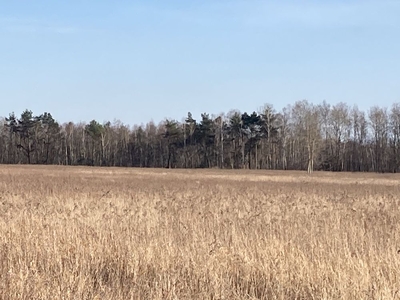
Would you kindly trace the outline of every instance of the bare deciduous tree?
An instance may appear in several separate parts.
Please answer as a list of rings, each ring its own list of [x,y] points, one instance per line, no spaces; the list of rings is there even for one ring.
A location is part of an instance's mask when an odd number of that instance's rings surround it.
[[[199,123],[189,114],[183,122],[176,122],[166,129],[166,122],[157,125],[152,122],[132,127],[123,124],[119,121],[100,123],[94,120],[88,124],[84,123],[66,123],[60,126],[48,112],[37,116],[28,110],[24,111],[20,118],[13,114],[0,121],[0,163],[32,163],[78,165],[151,167],[192,168],[206,167],[231,168],[283,169],[306,170],[310,173],[315,170],[398,172],[400,167],[400,104],[394,104],[389,111],[385,108],[373,107],[366,113],[356,107],[350,108],[344,102],[331,106],[325,101],[317,106],[303,99],[276,112],[271,105],[265,105],[258,113],[254,112],[250,114],[232,111],[226,115],[216,115],[202,114]]]

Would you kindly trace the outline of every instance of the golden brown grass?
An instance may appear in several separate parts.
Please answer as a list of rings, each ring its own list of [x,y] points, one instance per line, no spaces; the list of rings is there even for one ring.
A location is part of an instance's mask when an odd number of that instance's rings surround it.
[[[400,299],[400,198],[399,187],[400,177],[396,175],[316,173],[310,177],[301,172],[234,171],[204,170],[149,170],[105,168],[0,166],[0,299],[296,299]]]

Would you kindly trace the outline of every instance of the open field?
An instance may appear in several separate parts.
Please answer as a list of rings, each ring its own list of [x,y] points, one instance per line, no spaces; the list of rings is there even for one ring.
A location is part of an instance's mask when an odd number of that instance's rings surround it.
[[[316,173],[310,176],[302,172],[191,170],[169,170],[26,166],[0,166],[0,299],[288,299],[400,299],[400,175],[334,173]]]

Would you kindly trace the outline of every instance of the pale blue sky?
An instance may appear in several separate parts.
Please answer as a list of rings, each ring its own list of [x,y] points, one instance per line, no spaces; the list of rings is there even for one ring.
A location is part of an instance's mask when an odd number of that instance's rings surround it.
[[[41,0],[0,0],[0,116],[7,116],[12,110],[19,114],[27,107],[38,114],[48,110],[59,122],[96,120],[101,121],[117,119],[132,125],[153,120],[157,123],[166,117],[181,120],[190,110],[197,119],[202,111],[216,114],[234,109],[251,112],[266,103],[272,103],[277,110],[297,100],[307,99],[315,103],[325,100],[332,104],[342,101],[365,109],[373,105],[388,106],[400,100],[400,0],[363,1],[359,0],[335,1],[261,1],[251,0],[131,1],[71,0],[67,1]]]

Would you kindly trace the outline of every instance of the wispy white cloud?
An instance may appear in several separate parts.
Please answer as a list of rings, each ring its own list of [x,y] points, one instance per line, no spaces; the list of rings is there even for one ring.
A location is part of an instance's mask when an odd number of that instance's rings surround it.
[[[259,3],[256,10],[246,18],[246,22],[250,25],[276,24],[277,25],[293,25],[311,27],[338,27],[361,26],[399,26],[398,16],[400,13],[400,2],[388,0],[372,1],[365,1],[357,0],[355,1],[282,1],[273,3],[269,2]]]
[[[16,33],[35,33],[40,34],[44,33],[65,34],[70,34],[74,33],[78,31],[78,27],[60,25],[32,18],[26,18],[8,17],[10,16],[4,17],[0,17],[0,30]]]
[[[383,26],[400,27],[399,17],[400,13],[400,1],[392,0],[345,0],[319,1],[307,0],[303,1],[291,0],[272,1],[250,0],[217,1],[201,2],[196,4],[176,7],[145,4],[136,4],[124,13],[138,12],[162,19],[172,20],[190,24],[200,24],[204,25],[217,22],[219,23],[227,21],[246,26],[254,27],[273,26],[298,26],[314,28],[364,26]]]

